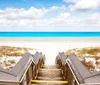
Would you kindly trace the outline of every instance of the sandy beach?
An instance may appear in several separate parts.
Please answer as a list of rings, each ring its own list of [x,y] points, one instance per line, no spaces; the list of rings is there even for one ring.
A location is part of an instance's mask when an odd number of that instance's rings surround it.
[[[12,46],[19,47],[24,47],[35,48],[36,50],[44,53],[46,57],[46,64],[53,64],[56,62],[54,61],[56,56],[58,53],[59,52],[63,52],[64,50],[64,52],[68,50],[69,49],[77,48],[90,47],[99,47],[100,45],[100,38],[98,37],[63,37],[65,38],[59,37],[53,37],[45,38],[47,37],[43,38],[45,37],[38,38],[40,37],[36,38],[36,37],[31,38],[33,37],[29,38],[30,37],[26,38],[28,37],[24,38],[26,37],[22,38],[20,37],[12,38],[14,37],[10,37],[4,38],[6,37],[1,37],[0,40],[0,45]]]

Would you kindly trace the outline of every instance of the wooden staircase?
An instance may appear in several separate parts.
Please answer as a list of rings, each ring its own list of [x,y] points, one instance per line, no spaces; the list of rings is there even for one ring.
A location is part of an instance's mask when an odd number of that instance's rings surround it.
[[[46,65],[42,66],[39,70],[37,77],[37,79],[36,80],[32,80],[32,84],[30,85],[67,85],[68,81],[64,81],[62,73],[62,69],[61,69],[56,65]]]

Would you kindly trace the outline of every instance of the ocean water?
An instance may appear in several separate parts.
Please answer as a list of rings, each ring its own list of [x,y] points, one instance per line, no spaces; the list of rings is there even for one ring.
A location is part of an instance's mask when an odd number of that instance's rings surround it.
[[[0,32],[0,37],[100,37],[100,32]]]

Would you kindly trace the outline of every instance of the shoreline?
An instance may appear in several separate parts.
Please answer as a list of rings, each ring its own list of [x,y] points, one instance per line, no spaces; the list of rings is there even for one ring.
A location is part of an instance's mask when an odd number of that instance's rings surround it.
[[[100,42],[100,37],[0,37],[0,42],[6,41],[10,42],[8,41],[13,42],[20,42],[18,41],[23,42],[31,42],[29,41],[34,42],[39,42],[37,41],[45,42],[43,41],[48,42],[52,42],[50,41],[55,42],[69,42],[73,41],[74,42],[79,42],[77,41],[81,42],[85,42],[83,41],[88,42]]]

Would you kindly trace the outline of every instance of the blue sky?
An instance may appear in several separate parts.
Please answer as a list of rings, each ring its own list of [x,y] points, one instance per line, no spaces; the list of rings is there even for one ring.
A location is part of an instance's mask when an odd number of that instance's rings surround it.
[[[31,7],[32,6],[39,8],[44,7],[48,8],[49,7],[54,6],[52,5],[61,6],[63,4],[65,4],[62,0],[0,0],[0,7],[4,9],[7,7],[19,8],[23,8],[27,9]],[[67,5],[68,4],[66,4],[66,5]]]
[[[99,20],[100,14],[100,0],[0,0],[0,31],[100,31],[100,18]]]

